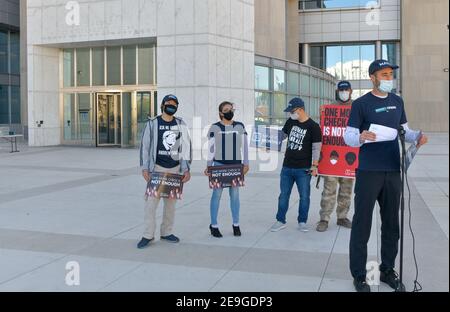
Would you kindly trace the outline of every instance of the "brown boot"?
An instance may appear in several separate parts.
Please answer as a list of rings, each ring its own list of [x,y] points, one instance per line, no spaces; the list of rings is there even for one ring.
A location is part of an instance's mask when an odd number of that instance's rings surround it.
[[[317,226],[316,230],[319,232],[323,232],[327,231],[328,227],[328,221],[321,220],[317,225]]]
[[[352,222],[347,218],[343,218],[345,219],[338,219],[337,224],[339,226],[341,226],[345,228],[351,229],[352,227]]]

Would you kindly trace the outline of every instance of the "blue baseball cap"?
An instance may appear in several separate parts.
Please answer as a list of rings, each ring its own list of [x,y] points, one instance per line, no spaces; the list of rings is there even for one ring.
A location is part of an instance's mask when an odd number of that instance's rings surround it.
[[[343,90],[347,90],[352,89],[351,83],[348,81],[342,81],[338,83],[337,88],[337,89],[341,91]]]
[[[284,111],[285,112],[291,112],[295,109],[300,108],[305,108],[305,104],[303,100],[297,97],[295,98],[293,98],[289,103],[287,107]]]
[[[376,72],[382,69],[386,68],[390,68],[394,70],[398,69],[400,67],[392,64],[387,61],[388,60],[379,59],[381,60],[376,60],[373,62],[371,64],[369,68],[369,75],[373,75]]]
[[[163,105],[167,102],[171,100],[175,101],[177,105],[179,105],[179,101],[177,97],[175,95],[169,94],[164,97],[162,101],[162,105]]]

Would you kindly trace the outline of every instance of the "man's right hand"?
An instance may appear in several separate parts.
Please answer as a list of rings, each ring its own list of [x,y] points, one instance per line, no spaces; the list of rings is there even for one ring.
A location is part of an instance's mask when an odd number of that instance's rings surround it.
[[[360,143],[363,144],[367,141],[372,141],[372,142],[376,141],[376,134],[372,132],[368,131],[363,131],[360,136]]]
[[[151,177],[151,176],[148,170],[143,170],[142,174],[147,183],[150,181]]]

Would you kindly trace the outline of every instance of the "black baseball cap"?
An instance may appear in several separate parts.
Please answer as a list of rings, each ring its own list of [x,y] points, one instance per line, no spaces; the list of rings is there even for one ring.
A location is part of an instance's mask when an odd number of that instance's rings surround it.
[[[399,66],[391,64],[390,62],[386,60],[380,59],[381,60],[376,60],[373,62],[371,64],[369,68],[369,75],[373,75],[376,72],[382,69],[386,68],[390,68],[394,70],[395,70],[399,68]]]
[[[338,83],[337,88],[337,89],[341,91],[343,90],[347,90],[352,89],[351,83],[348,81],[342,81]]]

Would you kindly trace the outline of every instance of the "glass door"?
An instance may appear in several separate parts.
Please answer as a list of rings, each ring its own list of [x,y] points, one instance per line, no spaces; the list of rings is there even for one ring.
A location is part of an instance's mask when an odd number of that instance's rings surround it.
[[[98,93],[96,96],[97,127],[97,146],[121,146],[121,130],[120,93]]]

